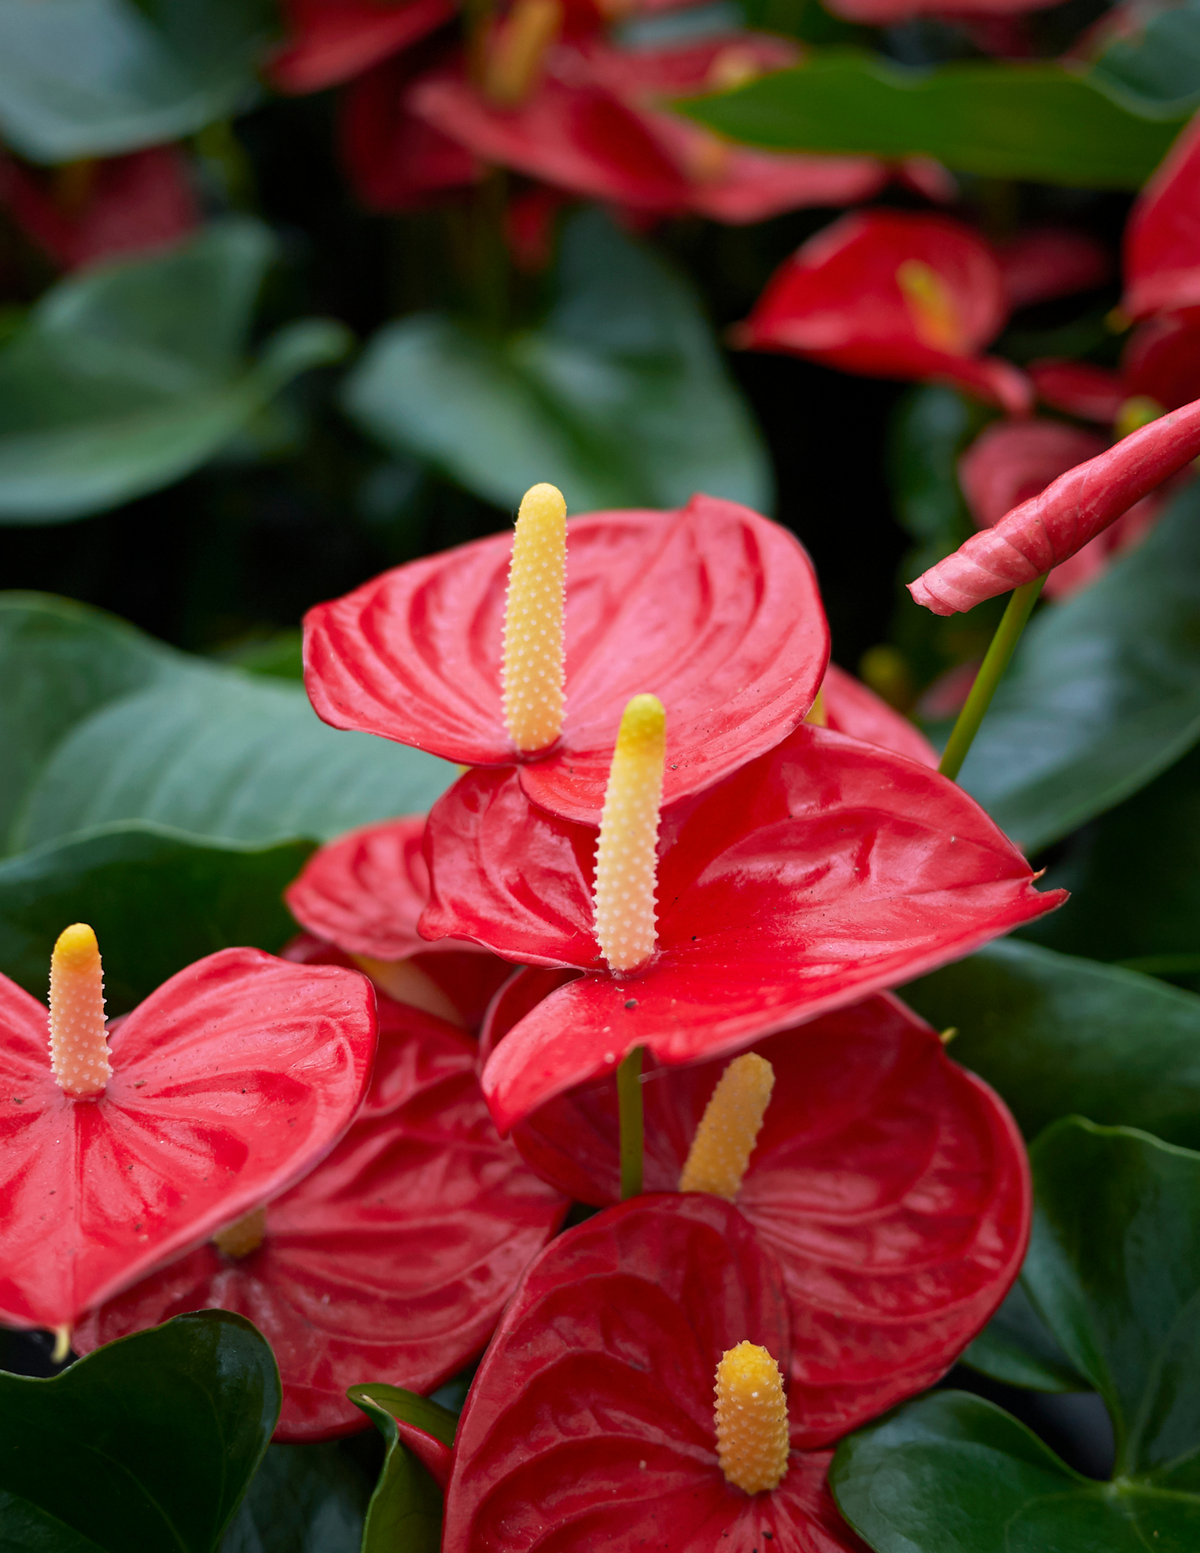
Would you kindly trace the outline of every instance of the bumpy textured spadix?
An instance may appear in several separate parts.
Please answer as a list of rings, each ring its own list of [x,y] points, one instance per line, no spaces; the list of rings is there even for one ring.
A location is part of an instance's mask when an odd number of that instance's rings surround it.
[[[505,725],[518,751],[532,753],[551,746],[561,734],[564,704],[564,626],[566,542],[566,507],[561,492],[550,484],[532,486],[521,502],[515,528],[505,612],[502,681]]]
[[[52,1070],[64,1093],[78,1099],[102,1093],[112,1076],[106,1032],[101,961],[94,930],[84,923],[66,927],[57,940],[51,959],[49,1005],[49,1039]]]
[[[733,1202],[740,1190],[774,1086],[774,1071],[770,1062],[755,1053],[745,1053],[730,1062],[719,1079],[700,1122],[680,1176],[679,1189],[684,1192],[706,1192]]]
[[[715,1422],[719,1465],[727,1481],[751,1494],[776,1488],[788,1472],[789,1434],[787,1406],[779,1367],[767,1349],[745,1340],[725,1353],[717,1366],[715,1388]]]
[[[916,331],[923,343],[934,349],[960,354],[965,352],[964,330],[953,297],[937,271],[919,259],[907,259],[898,266],[896,277]]]
[[[664,708],[654,695],[633,696],[624,711],[613,756],[601,820],[597,850],[594,899],[596,939],[611,970],[621,972],[635,969],[649,957],[656,943],[656,845],[662,793],[666,733]]]

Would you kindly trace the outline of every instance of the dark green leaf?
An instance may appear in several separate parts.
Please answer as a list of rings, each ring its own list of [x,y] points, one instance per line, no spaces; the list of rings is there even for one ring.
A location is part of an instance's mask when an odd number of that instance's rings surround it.
[[[396,1427],[397,1418],[452,1446],[457,1422],[456,1415],[432,1401],[391,1385],[376,1383],[351,1387],[347,1395],[372,1419],[388,1444],[382,1472],[369,1506],[361,1553],[439,1553],[443,1507],[442,1492],[424,1467],[402,1443]]]
[[[0,970],[38,997],[45,996],[50,956],[57,934],[72,921],[87,921],[96,931],[103,950],[107,1006],[110,1016],[130,1008],[178,970],[209,953],[234,945],[277,951],[297,930],[280,896],[313,850],[313,842],[292,839],[269,847],[208,841],[145,822],[122,822],[59,842],[54,842],[0,862]]]
[[[1027,852],[1035,851],[1139,790],[1200,739],[1200,485],[1181,493],[1149,538],[1086,590],[1039,613],[1024,637],[964,765],[961,782]]]
[[[44,297],[0,352],[0,522],[39,523],[69,519],[104,509],[182,477],[220,450],[296,373],[343,355],[349,340],[343,326],[315,319],[291,324],[269,341],[257,364],[243,358],[255,298],[276,248],[266,228],[246,219],[228,219],[165,255],[121,261],[63,281]],[[52,10],[63,0],[42,0]]]
[[[121,152],[180,138],[248,104],[256,96],[255,62],[272,29],[271,8],[259,0],[0,0],[0,131],[8,144],[33,161],[60,162]]]
[[[0,1545],[14,1553],[207,1553],[216,1547],[271,1438],[281,1403],[279,1375],[269,1345],[246,1319],[222,1310],[180,1316],[160,1327],[111,1343],[48,1381],[0,1374]]]
[[[1093,77],[1148,100],[1184,109],[1195,107],[1200,98],[1200,5],[1194,0],[1183,0],[1182,4],[1140,14],[1130,36],[1118,39],[1106,49],[1093,67]]]
[[[1027,1139],[1035,1138],[1049,1123],[1076,1112],[1099,1122],[1141,1127],[1177,1144],[1200,1148],[1200,998],[1143,975],[1010,939],[908,985],[901,996],[937,1028],[957,1028],[950,1054],[995,1087],[1010,1106]]]
[[[794,69],[770,74],[732,91],[679,104],[681,111],[729,137],[769,149],[874,154],[891,158],[922,154],[935,157],[955,170],[989,176],[1101,188],[1138,188],[1161,160],[1187,114],[1176,110],[1162,118],[1154,107],[1105,84],[1052,63],[961,62],[926,71],[905,70],[874,54],[832,49]]]
[[[738,500],[762,510],[770,504],[770,479],[765,454],[749,414],[721,361],[709,327],[687,282],[660,257],[625,235],[598,212],[585,212],[566,225],[556,279],[557,299],[542,328],[498,339],[438,313],[419,315],[385,327],[373,340],[345,386],[346,411],[390,449],[424,456],[483,498],[511,508],[536,481],[560,485],[573,511],[616,506],[679,506],[696,490]]]
[[[982,1373],[1010,1385],[1046,1392],[1071,1392],[1091,1389],[1090,1383],[1073,1368],[1062,1349],[1032,1306],[1022,1284],[1018,1281],[984,1331],[963,1352],[962,1362]]]
[[[452,768],[426,754],[366,735],[335,731],[318,722],[301,686],[214,664],[164,648],[98,611],[45,595],[0,595],[0,810],[0,850],[19,851],[116,821],[147,820],[209,839],[261,843],[306,836],[322,840],[370,820],[426,809],[452,778]]]
[[[334,1445],[271,1445],[221,1545],[221,1553],[359,1553],[369,1487],[362,1472]]]

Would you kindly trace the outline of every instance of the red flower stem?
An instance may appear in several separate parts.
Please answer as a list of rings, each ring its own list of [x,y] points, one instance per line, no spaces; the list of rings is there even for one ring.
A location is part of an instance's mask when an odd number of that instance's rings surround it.
[[[644,1129],[643,1102],[640,1082],[644,1049],[639,1046],[628,1053],[617,1069],[617,1080],[620,1138],[620,1175],[622,1200],[641,1194],[643,1189]]]
[[[1045,581],[1045,574],[1014,589],[977,675],[948,740],[938,768],[943,775],[956,779],[1007,667]]]

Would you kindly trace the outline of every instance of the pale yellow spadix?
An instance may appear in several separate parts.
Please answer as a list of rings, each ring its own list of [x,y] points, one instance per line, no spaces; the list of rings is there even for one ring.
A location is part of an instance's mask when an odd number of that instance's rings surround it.
[[[776,1488],[788,1472],[789,1438],[787,1407],[779,1366],[767,1349],[745,1340],[725,1353],[717,1366],[715,1386],[715,1423],[719,1464],[727,1481],[751,1494]]]
[[[222,1253],[230,1258],[239,1259],[249,1255],[260,1247],[264,1239],[266,1224],[266,1208],[260,1207],[227,1225],[212,1236],[213,1242]]]
[[[940,274],[921,260],[907,259],[897,267],[896,278],[916,332],[925,346],[955,354],[964,354],[967,349],[962,320],[956,301]]]
[[[633,970],[649,957],[656,943],[656,847],[662,792],[666,736],[664,708],[656,696],[646,694],[633,697],[624,710],[610,769],[598,839],[594,898],[596,939],[610,968],[617,972]]]
[[[698,1126],[680,1177],[680,1192],[705,1192],[733,1201],[738,1195],[773,1090],[774,1074],[771,1063],[755,1053],[746,1053],[732,1060],[721,1075]]]
[[[552,745],[561,732],[564,702],[564,628],[566,548],[566,506],[559,489],[546,483],[531,487],[520,504],[514,535],[505,612],[502,673],[504,721],[517,750],[531,754]]]
[[[53,951],[50,971],[49,1036],[52,1071],[64,1092],[75,1099],[101,1094],[111,1076],[105,1021],[102,967],[96,937],[90,925],[74,924],[61,932]]]

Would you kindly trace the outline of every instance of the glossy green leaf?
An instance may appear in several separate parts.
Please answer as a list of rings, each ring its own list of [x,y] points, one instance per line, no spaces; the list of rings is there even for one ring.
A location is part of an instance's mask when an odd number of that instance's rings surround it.
[[[248,105],[256,95],[255,62],[271,35],[273,19],[265,0],[23,0],[0,0],[0,132],[12,147],[33,161],[58,162],[123,152],[179,138]]]
[[[556,300],[541,328],[500,338],[441,314],[420,315],[389,325],[374,338],[345,385],[344,404],[353,420],[391,449],[424,457],[487,500],[513,508],[531,484],[548,480],[563,489],[572,511],[619,506],[681,506],[696,490],[741,501],[762,510],[771,504],[770,479],[765,453],[746,406],[725,370],[708,325],[687,282],[662,258],[620,231],[600,212],[584,212],[566,225],[556,277]]]
[[[0,1374],[0,1545],[15,1553],[206,1553],[215,1549],[267,1447],[280,1409],[281,1387],[271,1348],[248,1320],[221,1310],[186,1315],[101,1348],[50,1380]]]
[[[254,365],[243,359],[256,295],[276,247],[267,229],[248,219],[227,219],[169,253],[112,263],[63,281],[47,293],[0,352],[0,523],[45,523],[99,511],[176,480],[218,452],[296,374],[344,354],[350,339],[342,325],[313,319],[291,324],[271,339]],[[60,0],[41,0],[51,10]]]
[[[147,820],[214,840],[263,843],[304,836],[322,840],[374,819],[426,809],[453,777],[453,768],[422,752],[367,735],[335,731],[317,720],[300,685],[189,657],[154,642],[99,611],[43,595],[0,594],[0,775],[0,849],[17,852],[116,821]]]
[[[106,999],[109,1016],[128,1010],[177,971],[205,955],[230,946],[253,946],[276,952],[297,930],[280,897],[314,848],[311,841],[293,840],[265,846],[209,841],[145,822],[121,822],[61,841],[53,842],[0,862],[0,970],[39,998],[45,996],[50,955],[58,934],[70,922],[85,920],[96,930],[104,957]]]
[[[221,1553],[359,1553],[369,1488],[363,1473],[333,1444],[270,1446],[221,1545]]]
[[[449,1446],[453,1445],[457,1416],[431,1400],[385,1383],[351,1386],[347,1395],[375,1422],[387,1445],[384,1467],[369,1506],[362,1544],[362,1553],[393,1553],[400,1548],[406,1553],[439,1553],[443,1508],[442,1493],[426,1469],[403,1444],[396,1427],[396,1419],[412,1424]]]
[[[1200,1542],[1200,1155],[1129,1129],[1100,1127],[1073,1117],[1053,1126],[1031,1150],[1037,1202],[1032,1240],[1022,1275],[1024,1288],[1076,1371],[1102,1395],[1113,1422],[1117,1452],[1113,1482],[1100,1484],[1072,1472],[1023,1426],[991,1404],[953,1392],[934,1394],[906,1406],[842,1443],[829,1478],[842,1512],[879,1553],[1186,1553]]]
[[[798,68],[770,74],[723,94],[691,99],[675,106],[707,126],[734,139],[770,149],[875,154],[890,158],[919,154],[933,156],[958,172],[1098,188],[1137,189],[1160,161],[1187,115],[1176,110],[1166,113],[1107,84],[1049,62],[1026,63],[960,62],[929,70],[908,70],[873,54],[845,49],[813,54]]]
[[[1200,998],[1144,975],[1009,939],[907,985],[900,995],[937,1028],[957,1028],[949,1053],[996,1088],[1013,1112],[1027,1140],[1064,1115],[1082,1114],[1099,1123],[1140,1127],[1176,1144],[1200,1149]]]
[[[1147,540],[1091,586],[1059,604],[1044,607],[1027,630],[962,769],[961,783],[1027,852],[1036,851],[1133,794],[1181,756],[1200,738],[1200,486],[1193,485],[1179,496]]]
[[[1138,15],[1136,29],[1109,45],[1093,66],[1093,78],[1151,101],[1186,110],[1200,103],[1200,4],[1195,0],[1185,0],[1180,4]]]
[[[987,1326],[962,1354],[961,1361],[977,1371],[1010,1385],[1046,1392],[1066,1392],[1090,1390],[1091,1384],[1074,1369],[1061,1347],[1033,1307],[1022,1284],[1018,1281]]]

